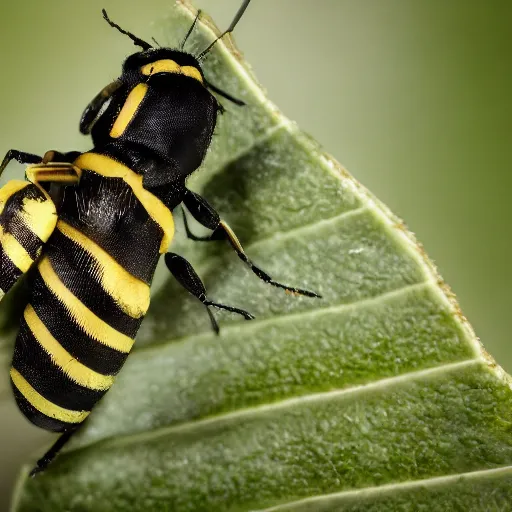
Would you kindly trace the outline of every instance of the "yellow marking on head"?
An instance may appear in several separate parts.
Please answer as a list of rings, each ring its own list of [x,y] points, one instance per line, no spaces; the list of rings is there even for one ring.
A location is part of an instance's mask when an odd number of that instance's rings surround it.
[[[142,83],[134,87],[129,94],[110,132],[110,137],[117,138],[122,135],[138,109],[146,94],[148,89],[148,84]]]
[[[196,67],[192,66],[182,66],[181,69],[181,73],[185,75],[195,79],[201,82],[201,83],[204,81],[200,72]]]
[[[122,178],[130,187],[137,198],[154,221],[160,226],[164,233],[160,247],[160,253],[165,253],[174,235],[174,223],[172,214],[162,201],[143,187],[143,177],[139,175],[124,165],[107,156],[94,153],[84,153],[77,158],[74,164],[81,168],[91,170],[105,177],[113,177]]]
[[[171,73],[180,73],[181,67],[174,61],[170,59],[163,59],[147,64],[141,67],[141,73],[147,76],[158,73],[166,72]]]
[[[33,260],[25,249],[10,233],[6,233],[0,224],[0,245],[5,253],[12,262],[21,272],[25,273],[29,269],[33,262]]]
[[[26,226],[36,235],[40,238],[42,242],[46,242],[54,231],[57,221],[56,207],[51,199],[42,200],[30,199],[26,198],[23,202],[23,209],[18,212],[18,216],[22,219]]]
[[[29,182],[25,181],[15,180],[11,180],[4,185],[0,190],[0,214],[2,213],[6,203],[10,197],[30,184]]]
[[[28,326],[39,344],[50,357],[53,363],[68,377],[74,382],[86,388],[94,390],[106,390],[110,388],[114,381],[114,377],[109,375],[103,375],[89,368],[78,361],[68,352],[63,347],[52,335],[44,324],[40,319],[31,305],[29,303],[24,312],[24,317]]]
[[[30,404],[37,410],[43,414],[54,419],[69,423],[82,423],[91,411],[76,411],[63,408],[48,400],[35,390],[15,368],[11,368],[10,373],[11,378],[15,386]]]
[[[164,72],[178,74],[183,74],[197,80],[202,83],[203,82],[203,78],[199,70],[193,66],[181,66],[171,59],[162,59],[145,65],[141,67],[141,73],[147,76],[151,76],[151,75]]]
[[[131,274],[118,263],[114,258],[94,242],[78,230],[61,220],[57,223],[57,229],[67,237],[83,248],[97,263],[99,267],[99,280],[102,287],[115,301],[123,311],[125,313],[133,318],[141,318],[148,311],[150,300],[150,289],[148,285]]]
[[[43,257],[38,266],[39,271],[45,283],[49,289],[65,307],[79,327],[89,336],[101,343],[123,353],[128,353],[133,345],[134,340],[114,329],[91,311],[76,297],[68,290],[59,278],[52,267],[48,257]]]

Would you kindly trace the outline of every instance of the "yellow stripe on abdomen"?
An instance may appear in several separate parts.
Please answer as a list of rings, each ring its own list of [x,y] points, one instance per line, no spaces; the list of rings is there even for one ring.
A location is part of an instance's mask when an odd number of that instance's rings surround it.
[[[0,224],[0,244],[4,252],[12,262],[20,271],[24,273],[29,269],[33,262],[32,259],[26,250],[10,233],[6,233]]]
[[[45,398],[32,387],[27,381],[15,368],[11,368],[10,375],[13,383],[18,390],[33,407],[41,413],[54,419],[69,423],[82,423],[91,411],[75,411],[63,408],[53,403]]]
[[[160,199],[144,188],[142,175],[136,174],[133,170],[105,155],[89,152],[79,156],[74,163],[78,167],[96,172],[102,176],[109,178],[122,178],[126,184],[130,187],[135,195],[154,222],[160,226],[164,234],[160,247],[160,253],[165,253],[174,235],[174,220],[171,212]]]
[[[99,342],[120,352],[128,353],[133,346],[134,340],[127,336],[117,331],[97,316],[91,311],[76,297],[68,290],[54,271],[48,258],[44,257],[40,262],[38,266],[39,271],[43,279],[49,290],[53,293],[69,312],[72,317],[77,324],[86,334]]]
[[[115,301],[123,312],[129,316],[136,319],[143,317],[146,313],[149,307],[150,299],[150,287],[145,283],[131,274],[118,263],[113,257],[80,231],[60,219],[56,227],[62,234],[77,244],[93,258],[95,259],[100,269],[100,283],[102,287]]]
[[[89,389],[96,390],[106,390],[110,388],[114,381],[114,377],[100,374],[89,368],[78,361],[66,350],[61,345],[52,335],[36,313],[30,304],[25,308],[24,317],[28,326],[37,341],[50,356],[53,362],[65,375],[78,384]]]

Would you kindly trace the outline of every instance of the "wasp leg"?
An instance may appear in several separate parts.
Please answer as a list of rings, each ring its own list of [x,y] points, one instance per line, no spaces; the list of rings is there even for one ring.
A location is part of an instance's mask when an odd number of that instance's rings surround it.
[[[79,126],[80,132],[85,135],[89,134],[96,119],[102,107],[121,86],[123,84],[118,79],[103,88],[86,107],[82,115]]]
[[[253,315],[244,310],[214,302],[208,299],[206,295],[206,291],[203,283],[189,262],[182,257],[174,253],[166,253],[164,259],[167,267],[179,283],[190,293],[202,302],[205,306],[211,321],[214,330],[218,335],[219,331],[219,327],[209,308],[214,307],[238,314],[242,316],[247,320],[254,319]]]
[[[10,162],[13,159],[17,161],[22,164],[34,164],[39,163],[43,160],[41,156],[25,152],[19,151],[14,149],[10,149],[6,154],[0,166],[0,177],[4,170]]]
[[[66,431],[63,433],[51,447],[37,462],[35,467],[31,471],[29,475],[31,477],[33,477],[39,473],[44,471],[53,460],[60,451],[70,439],[74,433],[79,429],[77,428]]]
[[[190,230],[186,213],[184,209],[182,208],[181,210],[182,212],[184,227],[188,238],[194,241],[201,241],[206,242],[220,240],[224,238],[213,238],[213,233],[207,236],[198,236],[196,235]]]
[[[238,106],[245,106],[246,104],[245,102],[241,100],[236,98],[228,93],[212,84],[212,83],[205,81],[207,87],[216,93]]]
[[[238,256],[251,270],[254,274],[267,284],[283,289],[289,293],[311,297],[322,298],[317,293],[299,288],[288,286],[275,281],[268,274],[258,267],[249,259],[236,235],[226,222],[220,219],[218,214],[207,202],[203,197],[191,191],[187,190],[183,202],[194,218],[203,226],[213,231],[211,235],[207,237],[197,237],[190,231],[184,212],[184,223],[187,236],[193,240],[198,241],[228,240]]]

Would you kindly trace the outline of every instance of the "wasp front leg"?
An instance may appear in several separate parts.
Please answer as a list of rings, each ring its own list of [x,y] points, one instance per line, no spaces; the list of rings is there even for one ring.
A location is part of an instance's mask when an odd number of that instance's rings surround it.
[[[226,222],[222,220],[218,214],[208,203],[203,197],[187,189],[183,202],[186,207],[193,217],[203,226],[213,231],[211,235],[207,237],[199,237],[190,232],[185,213],[184,214],[184,223],[187,236],[191,239],[197,241],[205,241],[228,240],[238,256],[251,270],[256,276],[266,283],[284,290],[293,294],[321,298],[321,296],[314,292],[282,284],[272,279],[271,276],[258,267],[249,259],[236,235]]]
[[[13,149],[10,149],[6,154],[0,166],[0,177],[11,160],[15,160],[22,164],[34,164],[39,163],[43,160],[41,156]]]

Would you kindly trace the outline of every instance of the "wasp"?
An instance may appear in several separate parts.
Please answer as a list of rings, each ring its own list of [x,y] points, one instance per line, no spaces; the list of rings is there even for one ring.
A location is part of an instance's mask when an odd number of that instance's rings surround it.
[[[150,304],[150,287],[157,263],[163,253],[166,266],[177,281],[206,307],[214,330],[218,335],[219,329],[210,308],[224,309],[250,320],[254,317],[245,310],[211,301],[201,280],[188,261],[179,255],[168,251],[174,232],[173,211],[182,206],[186,234],[193,240],[207,241],[226,240],[245,264],[264,282],[293,294],[318,297],[316,293],[277,283],[250,260],[234,232],[205,199],[185,186],[187,177],[200,167],[211,141],[218,115],[224,111],[217,95],[241,107],[245,104],[209,82],[199,64],[220,38],[233,31],[251,1],[245,0],[228,29],[199,54],[194,56],[183,49],[199,18],[199,11],[179,49],[154,47],[114,23],[103,9],[103,16],[109,25],[129,37],[141,50],[125,59],[120,77],[102,89],[85,108],[79,126],[81,133],[92,137],[93,149],[84,153],[49,151],[42,156],[15,150],[8,151],[0,166],[0,175],[12,159],[27,165],[24,181],[9,181],[0,191],[0,299],[29,268],[30,298],[21,318],[10,373],[13,391],[18,407],[35,426],[62,434],[31,471],[31,476],[43,471],[88,417],[94,406],[109,389],[131,350],[138,330]],[[186,215],[190,215],[212,233],[200,238],[190,231]],[[61,189],[62,194],[52,194],[52,187]]]

